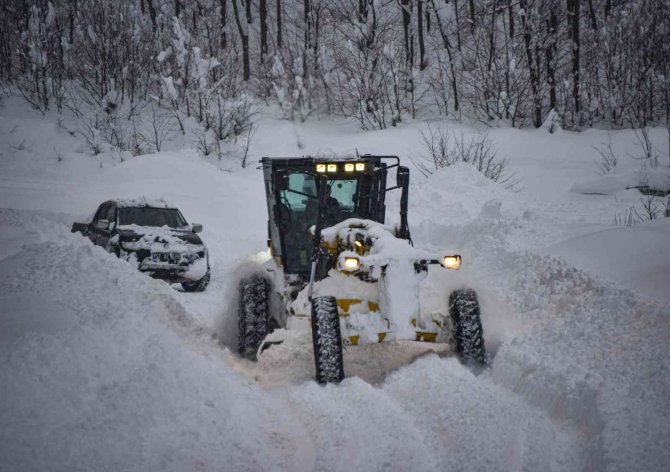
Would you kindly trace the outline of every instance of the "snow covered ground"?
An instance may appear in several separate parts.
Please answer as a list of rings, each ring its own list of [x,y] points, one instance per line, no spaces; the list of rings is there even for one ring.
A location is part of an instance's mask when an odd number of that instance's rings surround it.
[[[487,345],[495,354],[491,368],[476,376],[450,356],[418,349],[413,343],[346,349],[347,377],[341,385],[319,386],[314,382],[310,340],[299,338],[266,352],[257,365],[239,358],[213,338],[225,321],[234,268],[248,256],[265,249],[266,213],[261,173],[253,164],[242,170],[237,162],[200,157],[183,141],[158,154],[130,158],[110,152],[94,157],[51,116],[42,117],[18,99],[9,99],[0,116],[0,470],[505,470],[666,470],[670,461],[670,288],[670,220],[661,219],[631,227],[613,226],[614,215],[639,202],[638,190],[624,190],[601,196],[575,193],[574,184],[595,179],[596,146],[608,139],[606,131],[550,134],[543,130],[492,129],[490,136],[522,180],[518,193],[492,183],[466,165],[444,169],[427,178],[413,172],[410,197],[410,225],[415,243],[427,249],[459,248],[464,258],[463,276],[479,290]],[[204,293],[186,293],[147,277],[69,230],[71,223],[89,215],[105,198],[157,196],[176,203],[190,223],[202,223],[213,266],[211,284]],[[265,117],[259,124],[251,150],[253,157],[351,151],[399,154],[407,166],[420,151],[421,122],[386,131],[359,132],[354,124],[335,119],[297,124]],[[611,132],[613,147],[624,155],[635,152],[632,131]],[[452,128],[469,136],[478,130],[451,123]],[[653,130],[652,136],[661,150],[665,131]],[[76,128],[74,120],[65,119],[66,129]]]

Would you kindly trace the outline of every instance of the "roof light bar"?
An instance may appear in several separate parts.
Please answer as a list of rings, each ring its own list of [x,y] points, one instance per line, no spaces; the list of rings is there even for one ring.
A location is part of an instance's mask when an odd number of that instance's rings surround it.
[[[366,163],[360,162],[343,162],[338,163],[316,163],[315,168],[317,173],[336,173],[342,170],[347,173],[356,172],[362,172],[366,170]]]

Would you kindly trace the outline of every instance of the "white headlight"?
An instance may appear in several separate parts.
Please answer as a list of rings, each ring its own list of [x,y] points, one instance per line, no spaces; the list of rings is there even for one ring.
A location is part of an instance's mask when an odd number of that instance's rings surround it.
[[[360,262],[359,258],[355,257],[344,257],[343,267],[348,270],[354,270],[359,268],[360,266]]]
[[[442,264],[444,268],[457,270],[460,268],[461,264],[461,256],[459,255],[451,255],[443,257],[443,260]]]

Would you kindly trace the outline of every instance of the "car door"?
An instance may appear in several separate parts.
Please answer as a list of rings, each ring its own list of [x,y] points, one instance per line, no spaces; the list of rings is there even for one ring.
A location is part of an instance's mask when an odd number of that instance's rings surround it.
[[[96,241],[96,244],[108,249],[108,244],[111,237],[115,234],[116,226],[116,216],[117,211],[116,206],[112,201],[107,209],[107,211],[102,221],[107,221],[106,227],[101,227],[105,225],[101,225],[100,232]]]
[[[112,206],[112,202],[104,202],[99,208],[92,222],[91,223],[88,236],[94,244],[105,247],[108,241],[110,236],[108,215]]]

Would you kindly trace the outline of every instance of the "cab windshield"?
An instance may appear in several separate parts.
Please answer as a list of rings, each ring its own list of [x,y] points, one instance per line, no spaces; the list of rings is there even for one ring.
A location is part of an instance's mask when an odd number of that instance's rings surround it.
[[[307,174],[297,172],[289,174],[288,182],[288,188],[281,191],[281,198],[283,203],[293,210],[306,210],[312,203],[316,203],[317,194],[316,183],[314,176]],[[354,199],[356,194],[357,184],[357,179],[336,179],[338,180],[328,180],[327,199],[331,205],[337,204],[342,211],[346,212],[353,212],[355,204]]]
[[[284,238],[285,244],[287,269],[288,273],[300,273],[308,271],[312,245],[311,240],[305,236],[309,228],[316,223],[318,199],[317,184],[315,176],[300,172],[293,172],[288,174],[288,184],[286,188],[280,191],[280,210],[283,227],[286,233]],[[352,217],[358,217],[355,206],[355,201],[357,197],[358,179],[333,179],[327,181],[326,198],[322,214],[322,221],[323,227],[328,227]]]
[[[128,207],[124,208],[119,208],[119,225],[128,225],[135,224],[139,226],[160,227],[166,226],[172,228],[181,228],[188,225],[181,214],[177,209],[138,207]]]

